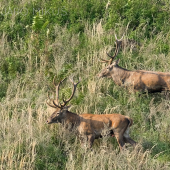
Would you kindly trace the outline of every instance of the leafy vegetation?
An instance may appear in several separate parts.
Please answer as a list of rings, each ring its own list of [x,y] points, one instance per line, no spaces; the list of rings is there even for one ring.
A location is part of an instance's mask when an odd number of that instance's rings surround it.
[[[170,24],[169,19],[170,14],[169,1],[165,0],[140,1],[126,0],[103,0],[89,0],[85,1],[81,0],[74,1],[66,0],[61,1],[57,0],[43,1],[38,0],[20,1],[12,0],[8,1],[2,0],[0,4],[0,96],[0,144],[0,169],[109,169],[169,169],[170,157],[170,136],[169,132],[170,128],[170,110],[169,93],[143,94],[142,95],[130,93],[125,89],[114,84],[113,80],[105,79],[98,79],[96,76],[105,65],[99,62],[99,58],[106,58],[106,51],[112,54],[114,50],[114,32],[120,37],[124,34],[124,46],[118,56],[122,67],[132,70],[138,69],[169,72],[170,64],[170,55],[169,51],[170,41],[169,37],[170,33],[169,28]],[[82,82],[78,85],[76,93],[71,103],[71,111],[78,113],[76,114],[87,113],[101,114],[112,113],[119,113],[130,116],[134,121],[131,131],[131,137],[139,143],[135,149],[128,146],[126,150],[122,153],[119,152],[118,145],[114,138],[107,138],[96,140],[92,150],[80,147],[80,142],[74,133],[70,133],[58,124],[52,125],[46,125],[46,119],[54,110],[47,107],[45,103],[47,96],[47,91],[52,90],[52,78],[57,75],[56,82],[66,77],[73,76],[76,82],[80,76]],[[71,93],[71,82],[65,81],[62,86],[60,99],[69,97]]]

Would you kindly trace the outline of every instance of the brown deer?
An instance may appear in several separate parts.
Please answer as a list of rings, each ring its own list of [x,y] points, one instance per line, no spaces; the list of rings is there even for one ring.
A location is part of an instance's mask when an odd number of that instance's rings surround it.
[[[148,91],[150,93],[155,92],[159,92],[168,90],[169,92],[170,88],[170,73],[158,72],[141,70],[131,71],[121,67],[118,65],[119,61],[119,59],[113,62],[113,61],[118,54],[122,41],[123,36],[120,40],[119,40],[115,34],[116,42],[116,48],[115,52],[113,56],[110,56],[107,52],[107,54],[111,59],[109,60],[101,59],[102,61],[100,62],[108,62],[109,64],[108,66],[101,71],[98,75],[99,78],[105,77],[112,78],[116,85],[123,86],[125,87],[134,90],[132,91],[144,92]]]
[[[65,126],[63,127],[69,128],[69,130],[76,129],[78,133],[81,138],[81,142],[85,139],[88,143],[90,147],[91,147],[95,139],[97,139],[104,136],[103,132],[105,131],[107,133],[104,135],[115,136],[119,144],[121,150],[125,143],[131,143],[129,144],[134,145],[137,143],[129,137],[129,129],[133,122],[132,119],[126,116],[119,114],[104,114],[100,115],[94,114],[84,114],[78,115],[67,110],[70,107],[65,105],[71,100],[74,95],[77,86],[80,81],[78,83],[74,83],[73,80],[69,80],[72,82],[73,86],[73,90],[71,95],[69,99],[67,100],[63,100],[63,101],[62,105],[59,101],[59,88],[60,84],[65,80],[60,81],[58,85],[56,85],[54,79],[53,80],[53,84],[55,85],[56,89],[56,100],[53,100],[48,97],[48,99],[46,102],[48,105],[56,109],[54,113],[47,119],[47,123],[49,124],[56,123],[60,123]],[[47,101],[50,100],[49,102]]]

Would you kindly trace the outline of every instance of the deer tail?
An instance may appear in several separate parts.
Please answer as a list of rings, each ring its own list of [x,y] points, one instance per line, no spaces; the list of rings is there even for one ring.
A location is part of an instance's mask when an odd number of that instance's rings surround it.
[[[132,127],[133,121],[130,117],[126,116],[127,120],[128,118],[129,124],[128,126],[130,127],[131,125]]]

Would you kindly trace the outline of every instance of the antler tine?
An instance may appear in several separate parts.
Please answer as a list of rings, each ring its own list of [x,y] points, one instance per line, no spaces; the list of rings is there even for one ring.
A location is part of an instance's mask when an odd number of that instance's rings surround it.
[[[118,54],[122,41],[122,40],[124,36],[124,33],[123,36],[122,35],[121,39],[117,39],[117,35],[115,33],[115,37],[116,41],[115,40],[116,47],[115,52],[113,56],[109,55],[106,51],[106,54],[112,59],[109,60],[101,59],[102,61],[100,62],[108,62],[110,66],[111,63],[112,65],[112,62]]]
[[[115,36],[116,41],[122,41],[122,40],[124,36],[124,33],[123,35],[120,40],[119,38],[118,40],[116,33]]]
[[[61,103],[59,107],[59,105],[55,103],[55,100],[53,100],[53,103],[56,107],[61,108],[62,108]]]
[[[122,42],[122,40],[124,36],[124,33],[123,36],[122,35],[121,39],[117,39],[117,35],[115,33],[115,38],[116,40],[115,45],[116,43],[116,48],[115,52],[113,56],[110,56],[107,52],[106,54],[112,59],[109,60],[109,64],[111,64],[114,59],[118,54],[120,47],[120,46]]]
[[[46,103],[51,107],[56,108],[56,106],[54,105],[52,105],[47,101],[49,98],[50,102],[51,100],[48,93],[47,94],[48,99],[47,98]]]
[[[104,63],[108,62],[110,65],[115,57],[114,58],[111,56],[106,52],[106,54],[112,59],[108,60],[100,58],[101,61],[100,62]]]
[[[111,61],[109,60],[108,60],[100,58],[101,61],[99,62],[105,63]],[[107,53],[107,55],[108,55],[108,54]]]
[[[112,62],[117,55],[119,50],[119,45],[118,47],[117,39],[115,43],[116,43],[116,49],[114,55],[112,56],[107,53],[106,54],[112,59],[109,60],[109,64],[112,64]]]
[[[54,75],[53,82],[53,83],[56,88],[56,97],[57,105],[55,102],[55,106],[59,107],[58,106],[59,102],[59,88],[60,84],[67,78],[65,78],[58,83],[58,85],[56,85],[55,80],[56,75],[55,77]],[[53,103],[54,103],[54,102],[53,101]]]
[[[76,83],[74,83],[73,78],[73,76],[71,80],[71,78],[69,78],[73,85],[74,86],[76,86],[80,83],[81,79],[79,76],[79,81]]]
[[[56,107],[61,108],[62,108],[62,106],[59,102],[59,88],[60,84],[67,78],[65,78],[58,83],[58,85],[56,85],[55,80],[56,75],[55,77],[54,75],[53,82],[54,87],[55,85],[56,91],[56,100],[54,100],[50,99],[48,92],[47,94],[48,100],[47,98],[46,103],[50,106],[54,108],[58,108]],[[53,102],[53,104],[49,103],[52,102]],[[54,91],[54,95],[55,97],[55,93]],[[47,101],[50,100],[50,102]]]
[[[66,78],[64,78],[64,79],[60,81],[58,85],[56,85],[55,80],[56,74],[53,79],[53,82],[54,86],[57,86],[61,84]]]
[[[116,41],[117,40],[117,36],[114,32],[115,36]]]
[[[107,55],[111,58],[113,57],[106,52]],[[111,60],[107,60],[105,61],[109,61]]]
[[[80,77],[79,80],[77,83],[74,83],[73,78],[71,79],[70,77],[70,80],[73,85],[73,90],[71,95],[69,99],[65,100],[63,99],[64,104],[63,102],[62,107],[63,107],[71,100],[74,95],[77,85],[80,83],[81,79]]]

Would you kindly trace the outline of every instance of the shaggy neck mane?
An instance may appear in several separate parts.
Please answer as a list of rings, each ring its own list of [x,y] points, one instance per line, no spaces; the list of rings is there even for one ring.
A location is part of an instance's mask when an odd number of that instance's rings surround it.
[[[68,117],[69,117],[69,121],[72,123],[78,124],[80,121],[80,116],[75,113],[73,113],[69,111],[67,111]]]
[[[120,65],[116,65],[116,66],[119,70],[120,71],[129,71],[130,73],[130,70],[128,70],[119,66]]]
[[[117,65],[116,67],[117,67],[116,71],[113,76],[114,77],[112,77],[116,84],[121,85],[123,85],[121,84],[125,82],[128,77],[129,79],[130,73],[133,71],[128,70]]]

